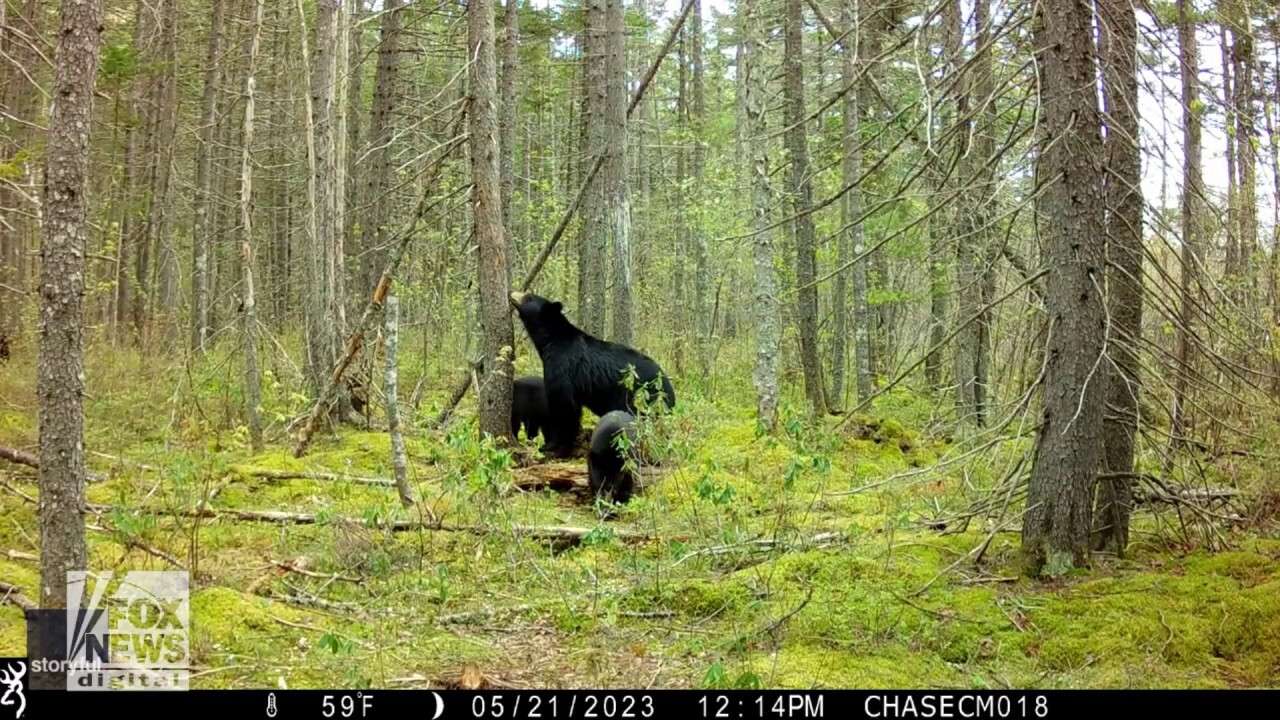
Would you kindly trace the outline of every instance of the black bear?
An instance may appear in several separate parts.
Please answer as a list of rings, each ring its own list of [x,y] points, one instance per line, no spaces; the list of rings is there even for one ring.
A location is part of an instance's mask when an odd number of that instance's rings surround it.
[[[674,407],[676,400],[670,381],[653,359],[631,348],[596,338],[575,326],[564,316],[562,304],[530,293],[512,292],[510,298],[542,361],[548,409],[548,424],[543,428],[546,439],[545,452],[565,458],[573,453],[581,427],[581,411],[584,406],[600,418],[615,409],[636,413],[633,395],[624,384],[624,372],[634,367],[636,386],[648,386],[648,402],[656,405],[658,392],[653,388],[659,378],[666,408]]]
[[[511,418],[511,439],[517,438],[519,429],[523,426],[528,439],[533,440],[546,425],[548,417],[547,402],[543,378],[536,376],[527,376],[516,379],[513,384],[513,394]]]
[[[619,504],[627,504],[633,492],[634,480],[631,470],[625,467],[628,458],[637,456],[639,448],[634,426],[634,416],[624,411],[610,411],[601,418],[592,436],[588,458],[589,487],[593,497],[600,497]],[[616,440],[620,433],[626,437],[626,450],[619,450]]]

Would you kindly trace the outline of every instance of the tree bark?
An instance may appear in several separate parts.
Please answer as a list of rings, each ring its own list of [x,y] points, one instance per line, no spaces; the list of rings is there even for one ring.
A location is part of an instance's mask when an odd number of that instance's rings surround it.
[[[1142,329],[1143,303],[1143,200],[1141,188],[1140,120],[1138,110],[1137,19],[1131,0],[1100,0],[1099,11],[1106,40],[1103,62],[1107,123],[1107,208],[1106,236],[1109,240],[1108,311],[1112,323],[1111,336],[1113,367],[1108,371],[1107,412],[1104,422],[1104,469],[1115,479],[1100,481],[1092,547],[1096,550],[1107,550],[1123,556],[1128,543],[1132,495],[1131,481],[1121,477],[1133,471],[1141,385],[1139,351]]]
[[[45,164],[44,209],[41,282],[40,343],[37,382],[39,406],[40,464],[38,475],[40,490],[41,608],[67,607],[67,572],[86,569],[87,558],[82,511],[85,499],[83,313],[87,232],[89,145],[103,21],[102,0],[62,0]]]
[[[335,359],[334,348],[335,330],[330,312],[333,299],[332,256],[334,244],[333,107],[335,60],[338,21],[339,0],[318,0],[314,34],[315,51],[310,58],[311,66],[308,141],[310,171],[307,261],[308,272],[306,305],[307,313],[308,374],[313,390],[319,392]]]
[[[868,300],[868,267],[871,259],[865,257],[851,268],[850,278],[852,286],[856,397],[855,405],[873,394],[874,369],[872,343],[872,313]],[[860,143],[862,113],[866,113],[870,90],[870,79],[868,76],[847,94],[854,107],[842,107],[845,113],[852,112],[854,147],[846,151],[843,170],[846,177],[851,171],[861,175],[862,157]],[[862,54],[867,33],[874,32],[865,21],[863,13],[874,14],[875,4],[869,3],[870,9],[858,8],[850,12],[850,21],[857,23],[857,34],[854,39],[857,44],[856,54]],[[850,219],[860,217],[864,209],[860,188],[852,188],[845,198],[842,208]],[[849,230],[853,257],[862,257],[866,251],[865,229],[860,222]],[[847,114],[844,123],[851,123]],[[845,179],[846,186],[853,181]],[[847,124],[845,132],[850,132]]]
[[[157,111],[156,130],[156,145],[147,226],[148,242],[157,249],[157,267],[158,303],[163,312],[161,334],[165,347],[171,347],[178,341],[182,320],[179,316],[180,262],[172,228],[173,211],[173,161],[175,153],[179,97],[177,86],[178,41],[177,36],[178,0],[164,0],[160,28],[161,56],[161,71],[156,88],[155,103]]]
[[[479,251],[479,277],[483,355],[480,384],[477,390],[481,435],[488,434],[501,443],[509,439],[512,395],[512,357],[514,337],[509,298],[510,287],[505,239],[503,235],[498,154],[498,102],[493,0],[472,0],[468,10],[468,55],[474,59],[470,71],[471,108],[469,114],[474,229]]]
[[[584,207],[584,232],[580,256],[578,325],[592,335],[604,338],[607,318],[606,281],[610,216],[608,202],[608,180],[603,173],[589,186]],[[610,124],[608,118],[609,46],[606,5],[613,0],[586,0],[583,56],[585,103],[583,116],[584,120],[585,144],[582,154],[585,163],[591,158],[603,157],[606,164],[610,164],[607,144]]]
[[[805,391],[814,416],[826,415],[827,410],[818,349],[818,293],[816,283],[816,242],[812,208],[812,181],[807,140],[804,79],[803,74],[803,17],[801,0],[786,0],[784,72],[784,93],[786,100],[786,143],[791,165],[790,180],[795,233],[797,298],[796,308]]]
[[[606,88],[603,118],[605,125],[604,146],[600,149],[607,154],[602,169],[606,209],[606,249],[611,252],[612,299],[609,313],[612,327],[611,340],[629,346],[633,344],[633,306],[630,191],[626,166],[628,91],[626,77],[625,33],[623,0],[605,0],[605,76]]]
[[[387,0],[382,17],[381,36],[378,51],[373,104],[369,127],[370,147],[365,201],[370,210],[368,221],[364,226],[365,243],[362,266],[363,288],[366,294],[372,291],[386,262],[391,206],[390,189],[394,184],[391,177],[390,148],[395,129],[394,120],[399,90],[402,15],[403,11],[401,0]]]
[[[254,0],[254,12],[245,83],[246,95],[243,123],[243,133],[241,153],[241,171],[240,208],[242,276],[244,285],[243,304],[246,392],[246,410],[252,451],[257,452],[262,448],[261,395],[261,377],[257,358],[256,333],[257,316],[254,281],[253,224],[252,188],[253,182],[252,148],[254,135],[256,70],[262,29],[265,0]]]
[[[365,29],[360,22],[366,18],[365,0],[350,0],[354,3],[348,28],[349,44],[346,64],[348,69],[346,114],[344,203],[343,210],[343,228],[344,248],[351,248],[351,253],[358,257],[361,252],[367,249],[369,235],[359,223],[360,192],[363,187],[361,176],[363,145],[362,126],[364,74],[363,69]],[[355,297],[363,297],[368,288],[362,276],[356,275]],[[363,272],[363,263],[355,271]],[[361,235],[360,242],[356,242],[357,233]]]
[[[1187,0],[1178,0],[1178,31],[1180,54],[1184,135],[1183,189],[1181,207],[1182,250],[1181,255],[1180,309],[1175,352],[1178,368],[1175,374],[1171,429],[1171,446],[1178,447],[1187,439],[1191,423],[1185,404],[1190,376],[1194,369],[1196,353],[1194,343],[1196,316],[1194,295],[1199,284],[1201,233],[1200,223],[1203,186],[1201,171],[1202,125],[1199,95],[1198,58],[1194,23]]]
[[[405,508],[411,508],[416,502],[414,492],[407,479],[407,461],[404,441],[400,426],[398,402],[398,372],[397,359],[399,314],[398,297],[388,293],[384,306],[384,345],[385,351],[384,388],[389,436],[391,445],[394,479],[400,501]]]
[[[757,423],[764,432],[772,432],[776,428],[778,401],[778,361],[780,338],[776,272],[774,266],[773,234],[769,227],[768,215],[771,202],[770,178],[767,150],[767,87],[765,66],[766,46],[760,5],[763,0],[744,0],[740,8],[744,33],[740,67],[743,77],[745,130],[743,134],[751,153],[751,178],[754,280],[753,317],[756,327],[756,349],[753,376],[756,393]]]
[[[210,213],[213,191],[212,155],[216,128],[218,97],[218,72],[220,64],[222,29],[225,15],[225,0],[212,0],[211,21],[204,75],[200,117],[197,131],[193,235],[193,315],[191,343],[192,350],[203,351],[210,332],[210,309],[212,284],[209,272],[209,263],[213,248]]]
[[[1046,226],[1047,300],[1050,323],[1045,372],[1043,408],[1022,530],[1023,569],[1030,575],[1057,574],[1088,562],[1092,492],[1103,449],[1101,433],[1105,378],[1104,341],[1106,332],[1102,290],[1105,265],[1105,240],[1103,235],[1102,152],[1091,7],[1082,3],[1047,3],[1038,5],[1033,38],[1040,54],[1042,104],[1045,130],[1037,174],[1045,188],[1040,205]]]
[[[713,329],[713,313],[709,303],[711,278],[707,232],[701,217],[705,211],[704,176],[706,160],[706,142],[705,129],[707,118],[705,91],[704,43],[701,0],[695,0],[689,27],[690,38],[691,88],[690,129],[693,145],[691,156],[689,199],[694,212],[690,225],[694,271],[693,326],[698,335],[693,346],[697,355],[697,368],[704,387],[709,386],[711,370],[711,337]]]
[[[519,0],[506,0],[504,15],[505,36],[503,44],[503,55],[501,79],[502,98],[499,142],[501,153],[501,192],[503,228],[508,244],[509,255],[508,260],[514,265],[520,254],[515,238],[514,224],[516,124],[518,95],[517,84],[519,69]],[[509,269],[509,282],[512,273]]]
[[[1257,155],[1254,144],[1257,134],[1254,101],[1254,41],[1248,2],[1244,0],[1233,0],[1237,19],[1233,31],[1233,58],[1235,66],[1234,84],[1236,125],[1235,136],[1239,177],[1238,196],[1237,239],[1238,251],[1236,272],[1241,296],[1251,298],[1256,282],[1254,255],[1257,249],[1257,230],[1258,226],[1256,165]]]

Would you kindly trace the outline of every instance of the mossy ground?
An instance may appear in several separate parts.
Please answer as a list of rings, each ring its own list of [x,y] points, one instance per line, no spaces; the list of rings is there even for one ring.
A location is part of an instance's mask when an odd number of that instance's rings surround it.
[[[713,403],[695,390],[682,390],[680,409],[655,432],[668,445],[659,480],[608,522],[573,497],[550,492],[511,492],[507,454],[478,444],[468,403],[446,433],[421,429],[443,401],[451,376],[430,384],[407,436],[411,480],[424,504],[451,525],[483,525],[487,533],[383,531],[380,521],[407,516],[390,488],[324,480],[266,480],[249,476],[251,469],[289,469],[390,477],[390,451],[386,433],[352,428],[319,437],[307,457],[293,459],[281,429],[305,406],[287,363],[270,363],[264,407],[271,444],[256,455],[247,450],[233,360],[223,355],[188,370],[117,350],[90,353],[85,423],[90,467],[109,479],[89,486],[88,501],[109,507],[88,532],[92,568],[165,569],[169,564],[126,541],[164,550],[197,571],[191,603],[195,687],[431,687],[472,663],[491,679],[537,687],[819,686],[824,687],[1254,687],[1280,684],[1280,542],[1271,526],[1223,530],[1230,551],[1215,552],[1139,539],[1126,560],[1099,558],[1093,569],[1046,582],[1017,578],[1017,536],[986,525],[940,532],[926,522],[990,490],[1021,446],[1008,442],[980,463],[947,464],[959,449],[925,431],[931,404],[904,391],[887,393],[867,415],[811,427],[788,414],[777,438],[757,437],[748,384],[723,385]],[[37,440],[32,358],[19,355],[0,374],[0,445],[33,449]],[[6,464],[0,471],[12,490],[0,490],[0,551],[38,552],[35,508],[20,495],[36,495],[35,474]],[[213,507],[315,513],[322,521],[308,526],[184,519],[143,509],[188,509],[203,500]],[[598,529],[581,545],[564,550],[516,534],[521,525],[570,525]],[[0,604],[0,655],[25,650],[23,619],[16,606]],[[0,577],[35,595],[39,576],[35,563],[0,555]],[[645,532],[654,542],[622,543],[612,529]],[[311,575],[285,571],[277,563],[301,560]],[[991,536],[979,566],[969,554]],[[411,388],[418,370],[406,367],[401,386]],[[1149,516],[1138,516],[1138,530],[1152,528]]]

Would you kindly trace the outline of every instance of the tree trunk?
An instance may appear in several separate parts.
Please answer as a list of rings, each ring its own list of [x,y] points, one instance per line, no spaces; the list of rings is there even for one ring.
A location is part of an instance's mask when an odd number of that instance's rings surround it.
[[[604,338],[606,326],[606,269],[610,219],[607,194],[607,178],[602,172],[591,184],[583,208],[585,226],[579,271],[579,326],[592,335]],[[609,42],[607,29],[606,4],[612,0],[586,0],[585,16],[584,69],[585,108],[584,115],[586,142],[582,153],[583,161],[589,165],[596,156],[605,155],[607,164],[609,152],[607,145],[609,131],[608,110],[608,68]]]
[[[177,0],[163,0],[159,33],[161,45],[160,62],[161,72],[155,85],[154,102],[156,117],[155,142],[146,228],[147,244],[156,250],[158,304],[162,311],[161,332],[164,347],[172,347],[177,341],[181,320],[178,315],[179,285],[179,260],[172,230],[172,168],[175,148],[178,114],[177,65]]]
[[[133,312],[134,332],[140,344],[145,341],[151,306],[152,247],[149,242],[150,237],[145,228],[145,197],[150,184],[150,167],[154,145],[153,129],[154,109],[150,105],[151,94],[148,90],[150,72],[138,71],[133,78],[129,92],[129,124],[126,143],[126,164],[121,223],[122,246],[132,250],[134,280],[131,286],[135,295],[127,304]],[[140,0],[137,4],[134,21],[133,44],[145,62],[152,58],[146,50],[155,31],[151,12],[146,3]]]
[[[1109,240],[1108,295],[1113,365],[1107,372],[1107,411],[1104,422],[1105,469],[1112,478],[1120,478],[1133,471],[1141,385],[1139,351],[1142,329],[1143,199],[1141,189],[1140,125],[1138,111],[1137,20],[1131,0],[1101,0],[1099,10],[1106,40],[1103,61],[1107,122],[1107,208],[1106,236]],[[1107,550],[1123,556],[1128,543],[1132,490],[1129,479],[1111,479],[1100,483],[1092,547],[1096,550]]]
[[[348,28],[349,46],[346,63],[348,68],[345,149],[345,173],[342,235],[344,239],[344,248],[349,248],[352,255],[357,256],[368,247],[369,235],[359,223],[360,192],[363,187],[361,180],[361,160],[364,149],[362,142],[363,87],[363,67],[365,30],[361,22],[366,17],[365,0],[352,0],[354,4]],[[357,276],[354,291],[354,296],[362,298],[368,289],[362,277]],[[357,228],[360,228],[361,242],[356,242]],[[355,271],[363,272],[362,265]]]
[[[503,46],[503,57],[501,79],[502,98],[499,142],[501,153],[501,198],[504,236],[508,242],[509,260],[513,265],[520,255],[514,231],[515,157],[517,104],[518,100],[517,83],[519,68],[519,0],[506,0],[504,15],[505,36]]]
[[[1254,40],[1248,3],[1243,0],[1235,0],[1237,24],[1233,30],[1235,73],[1234,81],[1236,124],[1235,138],[1239,175],[1237,229],[1238,263],[1236,272],[1242,285],[1241,296],[1251,298],[1257,280],[1254,265],[1254,254],[1257,250],[1257,232],[1258,226],[1256,165],[1257,157],[1254,142],[1257,134],[1254,101]],[[1252,306],[1246,305],[1243,309],[1247,310]]]
[[[308,375],[314,392],[319,393],[336,358],[334,352],[335,330],[330,312],[333,300],[331,271],[333,266],[332,254],[334,246],[333,139],[333,98],[339,0],[318,0],[314,34],[315,50],[311,57],[311,76],[308,114],[309,118],[308,147],[310,158],[310,185],[308,189],[309,224],[307,298]]]
[[[348,140],[347,111],[349,104],[349,69],[351,26],[351,3],[359,0],[340,0],[336,32],[336,51],[333,58],[334,68],[335,90],[330,106],[333,117],[330,135],[331,149],[328,172],[332,197],[329,201],[332,216],[329,221],[333,238],[328,272],[330,280],[330,314],[334,323],[333,350],[334,357],[340,357],[348,331],[346,320],[346,238],[345,233],[346,188],[349,180],[346,162],[348,158]],[[338,413],[344,418],[350,410],[350,399],[346,384],[339,388]]]
[[[403,11],[401,0],[387,0],[382,17],[381,37],[379,45],[372,112],[369,127],[370,146],[367,176],[367,192],[364,199],[370,214],[363,233],[365,238],[362,267],[362,294],[371,293],[385,265],[391,218],[391,200],[388,196],[394,184],[391,174],[391,144],[395,129],[394,120],[399,90],[402,15]]]
[[[1194,343],[1196,315],[1194,295],[1199,284],[1197,278],[1200,267],[1201,228],[1198,224],[1202,216],[1200,205],[1203,192],[1201,169],[1202,126],[1199,95],[1198,58],[1192,9],[1187,6],[1188,0],[1178,0],[1178,33],[1181,58],[1182,103],[1184,126],[1184,143],[1183,192],[1181,206],[1182,247],[1181,258],[1180,309],[1175,351],[1178,368],[1175,374],[1171,429],[1171,445],[1178,447],[1187,439],[1191,424],[1185,404],[1189,378],[1194,369],[1196,353]]]
[[[873,394],[874,367],[871,334],[873,320],[868,300],[868,267],[871,259],[863,256],[866,251],[865,229],[860,222],[849,230],[853,257],[862,257],[851,269],[855,366],[856,400],[858,404]],[[848,174],[858,177],[862,173],[861,130],[862,114],[867,112],[871,91],[870,78],[866,78],[847,93],[844,111],[845,133],[851,135],[852,148],[846,147],[843,169],[846,187],[852,182]],[[856,54],[862,54],[866,35],[871,30],[864,20],[863,7],[847,10],[849,23],[857,23],[857,35],[853,38],[857,45]],[[848,219],[845,225],[862,215],[863,209],[861,189],[854,186],[846,195],[842,208]],[[857,58],[853,69],[857,71]],[[874,4],[869,12],[874,12]]]
[[[1236,283],[1240,271],[1238,221],[1238,195],[1237,140],[1235,136],[1237,129],[1235,106],[1236,97],[1233,88],[1233,71],[1231,33],[1229,25],[1234,0],[1227,0],[1218,4],[1224,20],[1220,27],[1220,49],[1223,77],[1223,104],[1225,132],[1225,153],[1227,172],[1227,207],[1224,221],[1225,241],[1224,275],[1227,282],[1227,295],[1239,301]]]
[[[87,559],[83,516],[85,473],[83,399],[84,394],[83,313],[87,233],[89,144],[103,20],[102,0],[62,0],[45,159],[44,211],[41,282],[40,341],[37,381],[39,416],[40,467],[38,471],[41,574],[40,606],[46,609],[67,607],[67,572],[86,569]]]
[[[703,189],[706,154],[706,140],[705,129],[707,118],[705,93],[704,40],[702,24],[702,0],[695,0],[690,21],[690,60],[692,67],[690,126],[693,143],[691,158],[689,199],[695,213],[690,225],[694,266],[694,301],[692,307],[697,338],[694,344],[699,375],[705,388],[709,385],[711,357],[712,310],[709,305],[710,263],[707,233],[702,218],[705,211],[705,196]]]
[[[392,459],[395,483],[400,501],[405,508],[411,508],[416,502],[415,495],[407,479],[407,461],[404,441],[400,426],[398,403],[398,369],[397,360],[399,313],[398,298],[389,292],[384,303],[384,348],[385,355],[384,378],[384,391],[389,435],[392,452]]]
[[[790,179],[795,232],[797,300],[796,307],[805,390],[812,411],[815,416],[825,415],[827,411],[818,350],[818,293],[816,283],[816,243],[812,207],[812,187],[807,140],[805,98],[803,71],[803,14],[800,0],[786,0],[784,72],[785,117],[788,127],[785,138],[791,165]]]
[[[478,395],[480,431],[502,442],[509,438],[512,395],[512,357],[514,337],[509,298],[510,287],[505,239],[503,235],[499,172],[497,72],[493,0],[471,0],[468,10],[468,55],[473,58],[469,75],[471,102],[469,112],[474,229],[479,251],[478,273],[480,290],[483,357]]]
[[[216,128],[222,31],[224,21],[226,0],[212,0],[211,22],[204,74],[200,119],[197,131],[193,235],[194,264],[193,277],[193,316],[191,346],[193,350],[202,351],[210,332],[210,310],[212,286],[209,270],[210,255],[214,252],[210,217],[213,189],[212,155]]]
[[[754,280],[753,318],[756,325],[756,353],[753,376],[756,393],[757,423],[763,431],[772,432],[776,427],[778,400],[778,361],[780,338],[776,272],[774,266],[773,233],[768,228],[768,216],[771,198],[766,137],[767,81],[764,63],[766,48],[760,4],[763,0],[744,0],[740,8],[744,33],[741,58],[742,65],[746,129],[743,134],[751,151],[751,188],[754,236],[753,242]]]
[[[246,93],[241,158],[240,208],[242,275],[244,287],[243,296],[243,313],[245,352],[246,407],[251,448],[255,453],[262,448],[261,396],[261,382],[256,343],[256,326],[257,320],[254,281],[254,262],[252,226],[253,209],[252,202],[253,173],[252,148],[254,134],[256,70],[262,29],[265,0],[254,0],[254,13],[245,83]]]
[[[605,0],[605,72],[604,143],[601,150],[606,153],[601,172],[605,194],[606,216],[606,232],[605,247],[612,252],[611,271],[612,280],[611,319],[613,341],[628,346],[633,344],[633,307],[630,192],[626,166],[628,89],[626,79],[625,33],[623,0]]]
[[[1038,6],[1033,34],[1042,70],[1041,94],[1045,131],[1037,174],[1045,188],[1041,204],[1046,229],[1047,301],[1050,323],[1044,386],[1043,413],[1031,474],[1022,535],[1023,567],[1029,575],[1058,574],[1088,561],[1092,491],[1103,448],[1101,432],[1105,381],[1104,338],[1106,333],[1102,289],[1105,255],[1103,229],[1102,152],[1091,7],[1081,3],[1046,3]]]

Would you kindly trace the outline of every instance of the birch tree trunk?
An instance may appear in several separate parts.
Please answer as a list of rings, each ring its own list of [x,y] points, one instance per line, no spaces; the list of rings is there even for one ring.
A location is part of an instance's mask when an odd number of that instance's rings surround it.
[[[246,407],[251,447],[254,452],[260,451],[262,446],[261,397],[261,379],[257,356],[257,321],[254,279],[253,224],[252,190],[253,186],[252,150],[254,134],[256,72],[263,21],[265,0],[254,0],[254,13],[247,65],[245,88],[246,93],[241,154],[241,182],[239,203],[240,208],[242,276],[244,285],[243,303],[246,391]]]
[[[389,292],[384,301],[384,351],[385,355],[384,376],[384,392],[386,399],[386,408],[395,483],[400,501],[405,508],[411,508],[416,502],[415,495],[407,479],[407,461],[404,441],[400,426],[398,403],[398,337],[399,315],[398,298]]]
[[[742,65],[746,129],[744,134],[747,146],[751,148],[751,175],[754,281],[753,317],[756,327],[756,349],[753,377],[756,393],[757,423],[764,432],[771,432],[776,428],[778,400],[778,362],[780,335],[776,272],[774,266],[773,233],[768,228],[768,215],[771,202],[770,176],[766,142],[768,97],[765,66],[766,46],[760,5],[763,0],[744,0],[740,8],[743,30]]]

